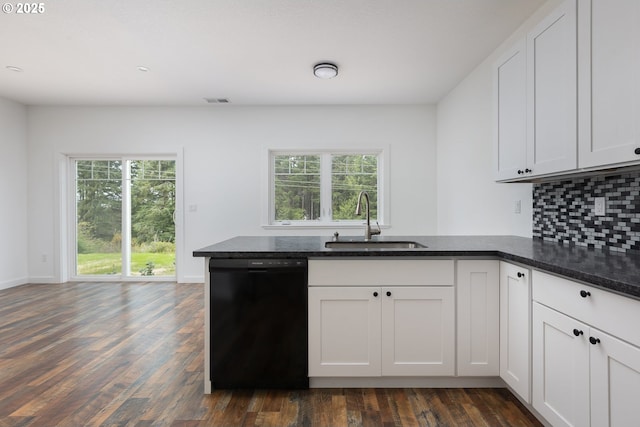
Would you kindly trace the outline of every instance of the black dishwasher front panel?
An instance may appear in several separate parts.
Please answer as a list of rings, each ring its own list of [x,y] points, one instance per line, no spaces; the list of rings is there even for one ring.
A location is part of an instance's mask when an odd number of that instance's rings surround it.
[[[210,366],[212,389],[253,388],[288,389],[308,388],[307,299],[307,259],[211,259],[210,264]]]

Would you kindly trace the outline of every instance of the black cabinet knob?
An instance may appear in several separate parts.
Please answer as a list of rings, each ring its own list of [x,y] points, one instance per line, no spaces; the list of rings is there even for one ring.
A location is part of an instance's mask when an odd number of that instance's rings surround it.
[[[525,173],[530,173],[533,171],[531,169],[527,168],[525,169]]]
[[[387,291],[386,294],[387,296],[391,296],[391,292],[389,291]]]
[[[592,295],[591,294],[591,293],[587,291],[583,290],[580,291],[580,296],[584,298],[586,298]]]
[[[581,335],[583,335],[583,331],[577,329],[573,329],[573,334],[577,337]]]
[[[378,292],[373,292],[373,296],[376,297],[378,296]]]
[[[601,342],[599,338],[590,337],[589,340],[592,345],[595,345]]]
[[[522,170],[518,170],[517,173],[520,175],[524,173]]]
[[[640,146],[638,149],[637,147],[634,151],[634,152],[636,155],[640,155]]]
[[[518,278],[521,278],[525,276],[525,274],[520,272],[518,272],[517,275]]]

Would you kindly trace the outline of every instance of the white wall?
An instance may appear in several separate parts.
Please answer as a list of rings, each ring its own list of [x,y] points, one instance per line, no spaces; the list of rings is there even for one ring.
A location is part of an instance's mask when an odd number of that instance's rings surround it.
[[[496,184],[493,177],[492,126],[492,90],[491,67],[484,64],[476,70],[438,105],[438,171],[437,184],[438,234],[477,235],[495,235],[512,234],[530,237],[532,228],[532,184]],[[521,200],[521,214],[515,214],[514,204],[517,200]]]
[[[382,230],[386,235],[436,234],[436,147],[435,106],[351,106],[265,107],[215,106],[199,108],[29,107],[29,243],[30,279],[37,282],[57,282],[60,277],[56,259],[59,250],[58,211],[57,167],[60,154],[133,154],[183,152],[184,166],[184,206],[197,205],[196,213],[185,209],[181,213],[184,226],[184,243],[177,249],[182,260],[178,270],[178,281],[202,281],[204,272],[203,259],[191,257],[192,250],[238,235],[299,234],[332,234],[334,230],[267,230],[262,227],[262,182],[265,178],[265,148],[390,147],[389,170],[391,181],[389,192],[391,229]],[[341,234],[361,234],[359,229],[341,230]]]
[[[1,238],[0,249],[0,289],[26,283],[28,275],[27,250],[27,193],[28,189],[27,178],[27,108],[20,104],[0,98],[0,144],[2,152],[0,159],[0,234]]]
[[[488,58],[481,64],[437,105],[437,202],[438,234],[474,235],[511,234],[532,237],[532,184],[498,184],[493,179],[493,89],[492,64],[501,53],[518,39],[525,36],[526,31],[559,4],[560,0],[549,0]],[[521,201],[521,214],[514,213],[515,201]]]

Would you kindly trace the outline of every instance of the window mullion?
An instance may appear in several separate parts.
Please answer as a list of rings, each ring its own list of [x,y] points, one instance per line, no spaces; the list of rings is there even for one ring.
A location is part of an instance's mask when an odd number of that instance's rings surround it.
[[[327,222],[332,221],[333,214],[332,213],[332,182],[331,178],[332,166],[332,158],[331,153],[323,153],[321,157],[321,165],[320,169],[321,177],[320,189],[321,193],[321,202],[322,222]]]
[[[131,178],[131,160],[123,159],[122,163],[123,167],[122,192],[122,215],[121,238],[122,273],[122,275],[126,277],[131,276],[131,187],[132,183]]]

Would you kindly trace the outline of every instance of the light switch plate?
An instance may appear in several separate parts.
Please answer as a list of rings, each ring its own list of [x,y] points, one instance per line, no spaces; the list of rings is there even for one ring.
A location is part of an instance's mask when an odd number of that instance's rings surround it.
[[[594,200],[594,214],[597,216],[602,216],[606,215],[606,201],[605,197],[595,197]]]

